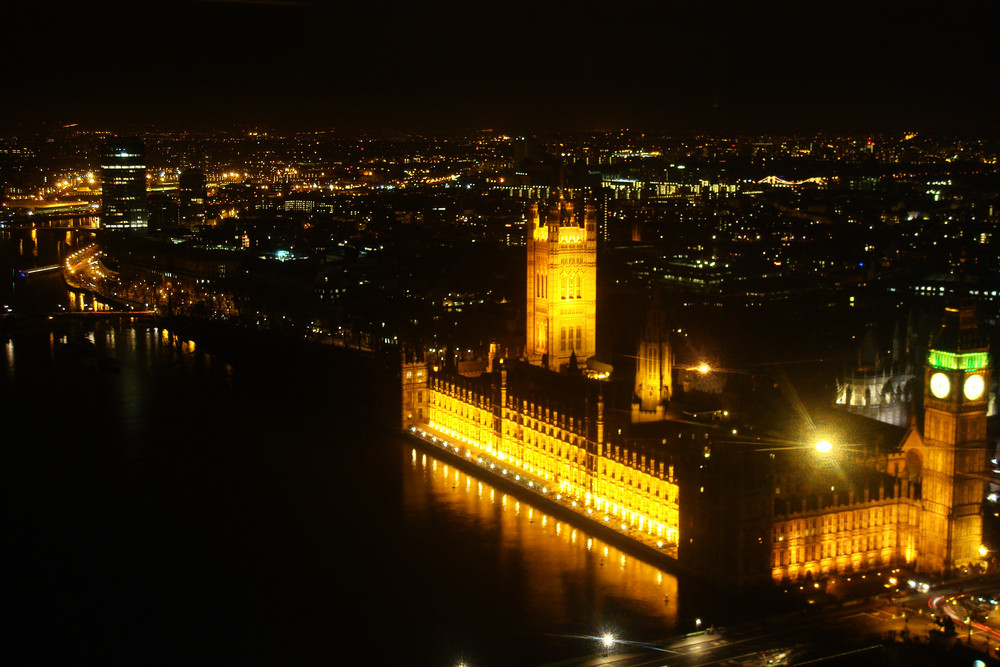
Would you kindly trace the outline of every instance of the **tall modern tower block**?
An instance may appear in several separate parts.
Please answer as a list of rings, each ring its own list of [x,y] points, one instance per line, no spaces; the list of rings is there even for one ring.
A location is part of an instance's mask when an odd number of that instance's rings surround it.
[[[199,225],[205,222],[207,195],[205,174],[201,169],[193,168],[187,168],[182,170],[179,176],[181,220],[188,225]]]
[[[101,147],[102,199],[101,225],[102,229],[143,232],[147,230],[149,217],[146,198],[146,157],[144,144],[137,138],[115,138],[107,140]]]

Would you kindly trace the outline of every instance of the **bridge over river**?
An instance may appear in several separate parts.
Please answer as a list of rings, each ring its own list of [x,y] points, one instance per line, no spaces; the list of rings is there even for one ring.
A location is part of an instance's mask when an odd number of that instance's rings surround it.
[[[29,214],[17,213],[5,220],[0,217],[0,227],[11,229],[41,229],[61,231],[82,230],[98,230],[98,216],[85,211],[41,211]]]

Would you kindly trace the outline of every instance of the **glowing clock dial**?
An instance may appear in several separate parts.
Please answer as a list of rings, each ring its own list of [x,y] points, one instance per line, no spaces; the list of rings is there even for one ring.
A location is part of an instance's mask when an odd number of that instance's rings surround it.
[[[976,400],[980,398],[985,390],[984,381],[981,375],[971,375],[966,378],[964,385],[964,395],[969,400]]]
[[[940,398],[944,398],[948,396],[950,389],[950,381],[947,375],[938,371],[932,375],[930,379],[930,389],[933,396]]]

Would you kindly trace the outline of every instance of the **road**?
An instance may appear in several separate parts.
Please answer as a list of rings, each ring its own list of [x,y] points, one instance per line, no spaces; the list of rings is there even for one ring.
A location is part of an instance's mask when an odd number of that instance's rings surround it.
[[[955,654],[943,655],[944,648],[930,648],[930,633],[941,629],[933,618],[948,613],[954,618],[964,613],[959,602],[964,596],[990,594],[1000,586],[1000,577],[985,577],[959,587],[945,588],[888,602],[883,600],[834,609],[810,611],[771,618],[761,622],[733,627],[716,634],[700,633],[651,642],[629,637],[619,637],[607,656],[600,653],[558,663],[561,667],[613,665],[617,667],[669,667],[799,665],[818,664],[872,665],[889,664],[890,653],[907,655],[913,652],[924,654],[932,661],[925,664],[951,664]],[[956,623],[957,640],[970,666],[976,658],[990,665],[1000,665],[1000,661],[986,658],[987,645],[992,648],[994,659],[1000,640],[997,618],[989,618],[972,626]],[[907,664],[910,658],[902,657],[896,664]]]
[[[755,665],[807,664],[817,659],[849,654],[859,658],[868,652],[881,656],[882,646],[878,633],[871,633],[873,625],[883,623],[877,612],[861,609],[850,609],[829,613],[788,616],[765,623],[738,627],[716,634],[700,633],[655,643],[656,650],[621,644],[608,656],[595,656],[577,663],[581,665],[610,665],[634,667],[645,666]]]

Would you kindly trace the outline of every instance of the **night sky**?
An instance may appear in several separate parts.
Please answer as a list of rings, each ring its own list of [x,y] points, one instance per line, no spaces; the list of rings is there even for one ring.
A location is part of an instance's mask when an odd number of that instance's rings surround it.
[[[391,130],[445,132],[489,128],[514,132],[565,129],[617,129],[740,131],[890,131],[909,129],[957,132],[995,130],[1000,106],[996,3],[810,2],[537,2],[339,2],[260,0],[53,3],[42,0],[8,12],[0,27],[3,97],[0,125],[14,128],[39,120],[114,129],[128,123],[187,128],[218,128],[255,124],[291,129]]]

